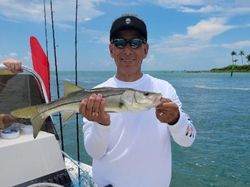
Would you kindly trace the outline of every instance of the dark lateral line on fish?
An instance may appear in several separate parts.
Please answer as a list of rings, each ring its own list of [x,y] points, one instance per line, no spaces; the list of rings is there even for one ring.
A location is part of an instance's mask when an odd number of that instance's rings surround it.
[[[80,101],[75,101],[73,102],[74,101],[71,102],[63,103],[53,107],[51,107],[46,111],[50,110],[54,110],[53,109],[67,105],[76,103],[80,103]],[[124,104],[123,102],[119,102],[118,107],[120,108],[125,105]],[[40,112],[42,113],[46,112],[44,111]],[[52,106],[52,103],[51,104]]]
[[[54,110],[53,109],[67,105],[76,103],[80,103],[80,101],[73,101],[71,102],[63,103],[53,107],[50,108],[46,111],[50,110]],[[40,112],[42,113],[46,112],[44,111]],[[49,102],[49,104],[50,104],[50,103]],[[52,103],[51,104],[52,106]]]
[[[70,104],[81,102],[81,100],[78,101],[63,103],[54,107],[49,108],[49,110],[52,110],[58,107],[59,107]],[[105,95],[100,92],[99,93],[106,97],[115,96],[122,95],[125,91],[126,90],[123,90],[119,91],[119,93],[109,94]],[[58,100],[54,100],[56,101],[53,101],[47,104],[47,105],[51,105],[55,104]],[[124,103],[120,102],[118,106],[121,108],[123,105],[124,107]],[[93,93],[98,94],[98,90],[95,92],[97,93],[93,92],[89,92],[92,93]],[[63,98],[60,98],[60,102],[61,101],[65,98],[61,97]],[[43,113],[46,111],[42,111],[39,113]],[[132,88],[131,90],[133,90]],[[120,93],[121,92],[123,93]]]

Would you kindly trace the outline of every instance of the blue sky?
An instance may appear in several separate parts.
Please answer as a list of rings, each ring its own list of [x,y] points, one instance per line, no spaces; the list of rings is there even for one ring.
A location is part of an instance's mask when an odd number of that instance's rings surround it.
[[[143,70],[208,70],[214,67],[222,67],[231,64],[231,53],[234,49],[238,54],[242,49],[246,55],[250,54],[250,0],[244,0],[142,0],[135,0],[131,1],[117,0],[79,0],[78,29],[78,63],[79,70],[115,70],[115,66],[113,61],[109,54],[108,47],[109,30],[112,22],[115,18],[125,13],[129,13],[136,14],[144,20],[147,25],[150,48],[148,56],[143,65]],[[16,58],[21,59],[24,65],[31,66],[31,57],[29,43],[29,38],[32,34],[37,37],[45,50],[44,18],[43,9],[43,0],[0,0],[0,60],[8,58]],[[53,2],[57,58],[59,70],[74,70],[74,36],[75,2],[72,0],[54,0]],[[49,0],[46,0],[49,54],[49,59],[51,64],[51,68],[54,69],[54,62],[52,40],[51,17]],[[241,56],[235,56],[240,60],[236,63],[241,64]],[[245,57],[243,57],[244,63],[246,63]]]

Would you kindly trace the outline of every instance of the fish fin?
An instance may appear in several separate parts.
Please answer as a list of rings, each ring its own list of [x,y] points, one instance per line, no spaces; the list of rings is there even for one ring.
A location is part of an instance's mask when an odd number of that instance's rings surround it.
[[[67,81],[64,81],[64,97],[72,93],[77,91],[84,90],[84,89],[71,83]]]
[[[34,117],[31,118],[32,128],[33,126],[33,137],[36,138],[43,125],[45,121],[48,116],[45,116],[38,112],[38,110],[34,113]]]
[[[66,111],[68,112],[64,111],[63,114],[63,122],[65,122],[71,118],[75,113],[74,111]]]

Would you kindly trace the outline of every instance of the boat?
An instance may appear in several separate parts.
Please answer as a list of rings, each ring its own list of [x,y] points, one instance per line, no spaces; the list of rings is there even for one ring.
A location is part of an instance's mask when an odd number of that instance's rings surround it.
[[[0,132],[0,153],[1,157],[0,162],[1,167],[0,184],[1,187],[10,187],[8,186],[22,187],[31,186],[29,187],[44,186],[96,186],[92,177],[92,170],[91,166],[75,160],[61,149],[59,137],[54,126],[53,116],[50,116],[43,125],[42,131],[40,131],[36,139],[33,139],[32,126],[29,120],[19,120],[6,129],[2,129]],[[22,107],[45,103],[49,102],[45,87],[42,79],[34,70],[22,65],[23,72],[15,74],[0,65],[0,114],[8,114],[13,110]]]

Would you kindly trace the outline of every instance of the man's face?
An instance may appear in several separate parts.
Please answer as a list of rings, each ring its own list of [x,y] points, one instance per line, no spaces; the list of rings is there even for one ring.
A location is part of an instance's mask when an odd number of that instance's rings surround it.
[[[110,53],[116,64],[117,68],[117,74],[118,78],[123,75],[127,75],[131,76],[131,78],[135,77],[135,78],[140,74],[141,76],[141,66],[143,59],[147,56],[148,50],[148,45],[147,43],[143,43],[140,47],[136,48],[134,46],[130,46],[130,45],[129,41],[125,46],[121,47],[114,45],[116,44],[111,44],[109,45]],[[122,32],[121,30],[117,38],[128,40],[135,39],[135,38],[140,39],[142,38],[138,32],[134,30],[123,30]]]

